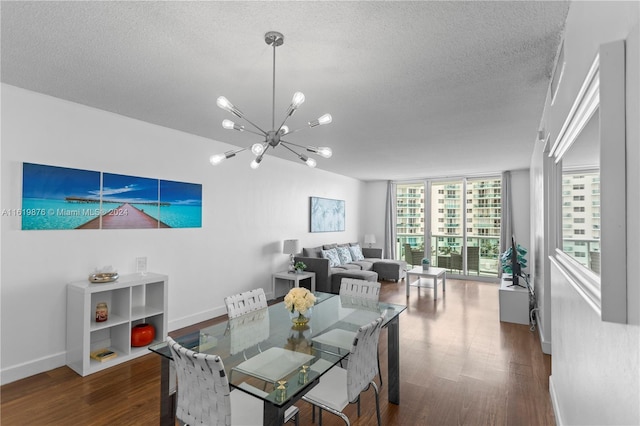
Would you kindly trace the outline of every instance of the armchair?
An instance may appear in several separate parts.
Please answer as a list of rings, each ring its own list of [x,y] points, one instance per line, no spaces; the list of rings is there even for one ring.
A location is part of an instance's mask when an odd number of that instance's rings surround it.
[[[475,271],[479,274],[479,247],[467,247],[466,252],[467,250],[466,260],[467,258],[467,272],[471,271]],[[450,269],[455,270],[462,271],[463,268],[462,255],[458,253],[452,252],[451,255],[450,265]]]
[[[404,244],[404,248],[405,252],[404,253],[405,261],[410,265],[414,266],[421,265],[424,257],[424,251],[422,250],[412,248],[409,244]]]

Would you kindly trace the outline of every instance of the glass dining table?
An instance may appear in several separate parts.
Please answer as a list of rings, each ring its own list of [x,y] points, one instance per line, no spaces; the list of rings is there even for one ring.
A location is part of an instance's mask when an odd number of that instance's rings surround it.
[[[399,405],[399,315],[406,309],[405,305],[393,304],[331,294],[315,292],[316,302],[311,310],[310,321],[303,325],[294,325],[283,302],[276,303],[266,308],[175,338],[178,343],[197,352],[215,354],[221,357],[231,385],[237,391],[249,393],[264,402],[264,425],[283,425],[285,411],[317,384],[324,373],[347,357],[352,339],[359,327],[384,315],[383,326],[388,329],[388,372],[386,382],[389,402]],[[151,351],[162,356],[161,371],[161,425],[175,425],[176,399],[176,376],[170,352],[166,342],[150,346]]]

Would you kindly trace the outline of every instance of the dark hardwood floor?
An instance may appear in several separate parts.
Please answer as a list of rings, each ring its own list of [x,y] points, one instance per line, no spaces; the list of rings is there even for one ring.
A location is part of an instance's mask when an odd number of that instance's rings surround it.
[[[408,303],[408,309],[400,316],[401,348],[400,406],[388,404],[386,386],[381,389],[381,408],[383,425],[556,425],[547,386],[551,370],[551,357],[542,353],[537,331],[531,332],[528,326],[499,322],[498,286],[494,284],[449,279],[446,293],[434,302],[432,290],[412,288],[410,300],[406,300],[404,283],[382,282],[381,300],[398,303]],[[57,368],[1,387],[0,425],[4,426],[23,425],[158,425],[159,419],[160,358],[153,353],[83,378],[66,367]],[[349,406],[346,412],[354,425],[372,425],[376,423],[373,390],[362,396],[362,415],[358,419],[355,406]],[[299,401],[301,426],[311,424],[311,410],[308,404]],[[380,350],[381,367],[386,378],[386,330],[382,330]],[[326,412],[322,419],[325,425],[344,425],[342,421]],[[188,328],[172,332],[174,336],[187,332]],[[219,318],[207,322],[217,322],[225,318]]]

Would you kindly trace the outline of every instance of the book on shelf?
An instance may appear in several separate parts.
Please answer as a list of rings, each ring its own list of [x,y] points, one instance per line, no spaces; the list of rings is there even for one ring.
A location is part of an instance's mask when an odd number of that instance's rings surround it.
[[[104,348],[92,352],[90,353],[90,357],[101,362],[103,362],[116,357],[117,353],[108,349]]]

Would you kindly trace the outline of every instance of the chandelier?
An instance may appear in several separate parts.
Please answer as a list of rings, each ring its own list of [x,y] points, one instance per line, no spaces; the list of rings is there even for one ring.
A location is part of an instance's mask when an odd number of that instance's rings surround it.
[[[284,37],[280,32],[270,31],[265,34],[265,41],[268,45],[273,46],[273,86],[272,117],[271,130],[266,131],[245,117],[243,113],[222,95],[217,100],[217,105],[222,109],[245,121],[258,131],[245,129],[245,127],[227,119],[223,120],[222,127],[229,130],[246,131],[264,137],[264,141],[255,143],[250,147],[228,151],[222,154],[218,154],[210,156],[210,164],[215,165],[219,164],[225,159],[230,158],[243,151],[250,149],[255,156],[250,165],[254,169],[258,168],[265,154],[269,148],[284,147],[290,151],[310,167],[316,167],[316,160],[302,153],[297,152],[293,147],[299,148],[326,158],[330,158],[332,154],[331,148],[327,147],[302,146],[282,139],[283,136],[291,134],[303,129],[291,130],[285,124],[288,118],[292,116],[298,108],[305,100],[304,94],[300,92],[295,92],[281,124],[276,128],[275,121],[275,64],[276,48],[284,43]],[[315,120],[308,122],[308,128],[331,123],[332,119],[331,114],[325,114]]]

